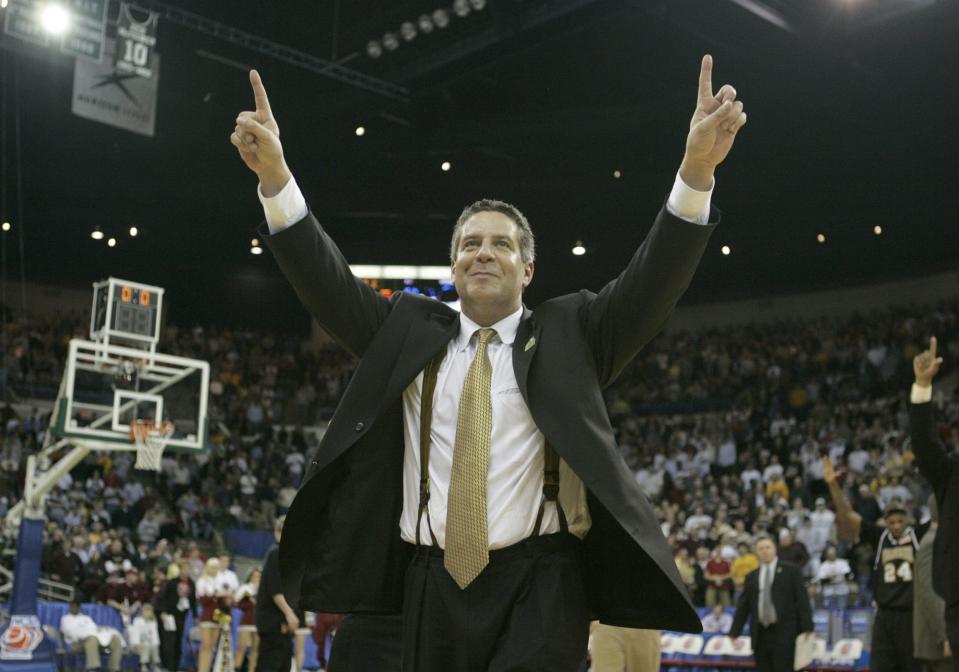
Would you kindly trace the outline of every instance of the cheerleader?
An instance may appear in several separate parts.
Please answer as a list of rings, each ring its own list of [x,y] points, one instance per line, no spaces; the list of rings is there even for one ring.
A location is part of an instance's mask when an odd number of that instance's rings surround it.
[[[234,602],[243,614],[238,629],[238,640],[235,658],[235,666],[238,671],[242,666],[248,649],[249,655],[247,672],[255,672],[258,652],[258,638],[254,619],[255,603],[262,572],[258,569],[253,569],[249,574],[246,582],[237,589],[234,596]]]
[[[219,634],[219,626],[214,620],[214,613],[220,605],[220,587],[217,579],[220,572],[220,564],[218,558],[211,558],[206,561],[203,573],[196,582],[196,596],[201,608],[200,625],[201,642],[198,660],[198,672],[209,672],[212,662],[213,653]]]

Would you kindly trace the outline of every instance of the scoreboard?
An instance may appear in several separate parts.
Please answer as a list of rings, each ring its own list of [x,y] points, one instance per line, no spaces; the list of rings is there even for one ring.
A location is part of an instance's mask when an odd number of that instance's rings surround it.
[[[159,337],[160,318],[164,288],[112,278],[94,284],[93,308],[91,318],[91,339],[112,341],[133,345],[148,345],[155,346]]]

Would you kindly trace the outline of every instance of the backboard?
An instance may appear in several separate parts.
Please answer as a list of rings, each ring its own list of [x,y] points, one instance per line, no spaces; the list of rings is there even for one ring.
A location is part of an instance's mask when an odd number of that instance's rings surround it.
[[[134,420],[169,421],[174,423],[175,429],[165,445],[169,449],[184,451],[201,451],[206,449],[208,437],[207,408],[210,370],[208,362],[113,344],[71,339],[66,368],[60,393],[53,430],[58,437],[80,442],[93,448],[117,450],[137,448],[130,434],[130,425]]]

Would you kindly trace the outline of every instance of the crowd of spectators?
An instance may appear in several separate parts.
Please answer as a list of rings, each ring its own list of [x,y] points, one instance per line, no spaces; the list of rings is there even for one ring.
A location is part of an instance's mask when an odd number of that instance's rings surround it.
[[[922,519],[925,487],[914,470],[908,444],[906,402],[912,359],[935,333],[948,367],[959,358],[959,299],[934,306],[884,311],[842,319],[738,326],[664,335],[651,342],[608,391],[608,407],[624,458],[652,503],[676,555],[677,565],[697,605],[729,604],[756,561],[750,550],[755,535],[766,531],[779,537],[783,560],[798,564],[826,602],[844,605],[849,591],[859,603],[868,600],[869,548],[837,545],[827,489],[823,481],[823,456],[829,455],[845,474],[845,485],[857,510],[867,520],[878,520],[885,505],[895,499],[911,507],[917,520]],[[355,363],[335,345],[311,350],[298,338],[248,331],[167,327],[160,350],[211,361],[210,415],[214,422],[213,450],[203,455],[165,455],[159,475],[135,472],[130,453],[93,453],[62,481],[49,499],[48,572],[73,581],[93,598],[110,579],[104,560],[118,548],[137,571],[136,584],[155,584],[169,562],[199,567],[194,541],[209,539],[216,530],[237,525],[265,529],[289,507],[317,439],[307,428],[327,420],[351,374]],[[83,321],[66,319],[56,323],[7,323],[1,380],[5,393],[57,388],[69,337],[85,336]],[[8,405],[1,410],[5,429],[0,452],[0,477],[3,487],[0,516],[12,505],[21,489],[26,456],[42,442],[48,417],[41,410],[15,417]],[[944,398],[944,420],[959,426],[959,400]],[[959,437],[946,434],[946,441],[955,447]]]

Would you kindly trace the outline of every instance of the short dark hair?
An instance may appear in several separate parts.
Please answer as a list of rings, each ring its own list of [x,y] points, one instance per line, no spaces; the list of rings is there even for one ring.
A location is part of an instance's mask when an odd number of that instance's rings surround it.
[[[452,232],[450,251],[451,262],[455,259],[463,224],[473,215],[482,212],[497,212],[505,215],[510,218],[519,230],[519,241],[521,257],[524,263],[535,261],[535,238],[527,219],[520,210],[510,203],[494,199],[480,199],[465,207],[459,216]]]
[[[770,541],[774,546],[778,548],[778,544],[776,539],[771,535],[763,533],[759,535],[755,538],[754,545],[756,545],[760,542],[765,540],[766,541]]]

